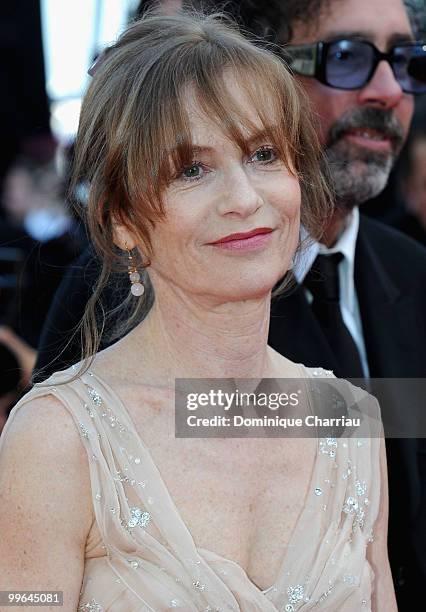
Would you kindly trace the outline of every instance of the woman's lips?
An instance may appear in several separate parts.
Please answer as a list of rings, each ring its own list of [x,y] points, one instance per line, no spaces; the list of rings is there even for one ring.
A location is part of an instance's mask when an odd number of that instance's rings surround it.
[[[261,248],[270,240],[273,230],[270,228],[260,228],[251,232],[230,235],[210,244],[211,246],[225,250],[240,251],[255,250]]]

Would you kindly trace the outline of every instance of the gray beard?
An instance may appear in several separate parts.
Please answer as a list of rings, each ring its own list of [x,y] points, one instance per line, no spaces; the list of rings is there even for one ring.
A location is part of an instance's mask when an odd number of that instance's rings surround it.
[[[350,110],[331,126],[328,136],[328,144],[325,150],[325,154],[335,193],[336,206],[341,210],[350,210],[354,207],[378,195],[386,185],[395,160],[404,140],[404,133],[400,122],[393,116],[392,112],[374,108],[367,107]],[[368,128],[375,129],[390,138],[392,146],[391,151],[373,151],[349,142],[344,138],[345,134],[357,128]]]
[[[335,195],[336,207],[349,210],[377,196],[386,186],[395,158],[391,155],[382,156],[376,153],[368,153],[361,157],[357,153],[357,156],[345,155],[336,144],[325,151]]]

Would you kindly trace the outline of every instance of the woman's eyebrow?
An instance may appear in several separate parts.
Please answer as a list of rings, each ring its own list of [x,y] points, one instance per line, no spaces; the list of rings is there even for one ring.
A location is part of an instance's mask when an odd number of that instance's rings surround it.
[[[245,143],[248,147],[256,145],[265,140],[270,140],[273,133],[276,133],[279,128],[275,125],[271,125],[264,128],[262,128],[248,136],[245,140]]]
[[[242,140],[247,147],[252,146],[263,140],[268,139],[269,141],[271,133],[272,133],[278,129],[278,126],[272,125],[265,128],[260,128],[256,131],[249,133],[248,132],[246,137],[242,136]],[[211,153],[217,151],[218,147],[201,143],[192,143],[190,142],[185,144],[185,149],[194,155],[206,153]],[[170,152],[172,153],[180,149],[182,145],[176,145]]]
[[[199,144],[194,144],[186,142],[184,146],[180,143],[176,145],[166,149],[166,156],[172,156],[176,155],[181,156],[183,152],[185,156],[189,156],[193,157],[199,155],[213,153],[217,150],[215,147]]]
[[[195,145],[197,144],[192,145],[190,144],[188,148],[193,154],[198,154],[211,152],[216,150],[215,147],[211,146],[203,145]]]

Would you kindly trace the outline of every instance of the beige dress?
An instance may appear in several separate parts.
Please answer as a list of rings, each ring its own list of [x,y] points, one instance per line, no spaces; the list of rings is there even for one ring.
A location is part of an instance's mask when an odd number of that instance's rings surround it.
[[[379,439],[323,438],[318,440],[317,454],[306,502],[294,528],[281,569],[273,585],[262,592],[238,564],[209,550],[197,548],[173,501],[159,472],[153,462],[148,449],[137,433],[124,405],[105,382],[91,372],[87,372],[72,382],[58,384],[70,378],[70,371],[56,373],[46,382],[33,388],[14,408],[4,431],[4,435],[20,406],[34,398],[53,393],[73,417],[88,456],[95,518],[86,543],[84,576],[78,610],[89,612],[122,612],[179,610],[186,611],[303,612],[313,610],[340,612],[368,612],[371,608],[371,594],[374,575],[366,558],[366,551],[378,512],[380,494]],[[305,368],[306,376],[325,376],[325,371]],[[153,524],[161,535],[155,537],[150,529]]]

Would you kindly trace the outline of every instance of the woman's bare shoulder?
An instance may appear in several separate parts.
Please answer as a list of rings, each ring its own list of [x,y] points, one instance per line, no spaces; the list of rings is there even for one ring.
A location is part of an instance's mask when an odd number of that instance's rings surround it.
[[[13,410],[0,441],[0,533],[0,589],[11,585],[22,590],[30,589],[37,585],[53,590],[60,584],[69,609],[75,609],[83,573],[85,544],[93,519],[93,510],[88,459],[73,418],[58,398],[48,394],[33,398],[31,393]]]
[[[5,433],[6,445],[16,441],[29,443],[33,446],[39,446],[47,453],[58,453],[69,457],[84,456],[85,452],[79,438],[79,434],[72,416],[61,400],[52,393],[48,392],[41,396],[34,395],[30,392],[13,410],[7,424]]]
[[[81,440],[79,432],[72,416],[59,399],[51,394],[32,398],[31,394],[12,411],[2,435],[0,447],[0,488],[5,492],[4,486],[13,481],[15,492],[22,488],[21,493],[26,499],[30,496],[58,499],[68,496],[67,502],[74,506],[79,499],[82,522],[90,526],[92,520],[90,478],[87,454]],[[11,500],[15,497],[11,493]]]

